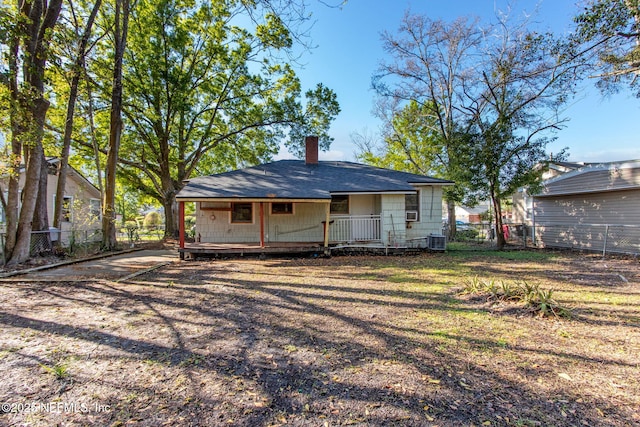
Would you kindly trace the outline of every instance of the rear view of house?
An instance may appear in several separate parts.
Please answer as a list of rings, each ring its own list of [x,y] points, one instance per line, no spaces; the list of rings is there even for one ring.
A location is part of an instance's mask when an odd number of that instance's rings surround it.
[[[449,181],[355,163],[318,160],[318,139],[310,136],[306,141],[306,160],[283,160],[248,168],[190,180],[177,197],[183,213],[185,202],[196,202],[196,243],[188,246],[181,244],[181,253],[223,252],[228,249],[243,248],[248,252],[254,247],[258,252],[315,250],[349,246],[391,248],[414,246],[425,247],[428,243],[428,236],[441,234],[442,198],[442,187],[454,184]],[[180,230],[184,234],[184,220]]]

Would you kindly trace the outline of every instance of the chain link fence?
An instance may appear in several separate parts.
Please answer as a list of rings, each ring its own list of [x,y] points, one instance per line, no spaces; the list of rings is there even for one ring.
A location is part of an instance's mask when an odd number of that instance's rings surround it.
[[[129,224],[122,227],[118,227],[116,237],[118,241],[124,244],[127,244],[132,247],[138,244],[152,242],[158,242],[163,240],[165,232],[164,226],[140,227],[136,225]]]
[[[73,257],[82,257],[94,254],[99,252],[102,239],[102,233],[101,229],[70,230],[60,230],[52,227],[49,231],[35,231],[31,233],[30,246],[30,256],[35,257],[39,257],[53,255],[65,255]],[[6,238],[6,233],[0,233],[0,254],[4,260],[4,250]]]
[[[528,248],[562,248],[600,253],[604,256],[608,254],[627,254],[636,255],[640,254],[640,225],[604,224],[560,224],[534,225],[511,223],[506,223],[503,230],[507,245]],[[495,246],[496,240],[494,224],[486,223],[479,224],[466,224],[458,225],[454,241],[469,242],[489,247]],[[447,232],[446,228],[443,233]]]
[[[61,230],[52,227],[46,231],[35,231],[31,233],[30,246],[30,257],[43,257],[54,255],[80,258],[99,253],[101,248],[102,240],[102,229]],[[123,227],[117,229],[117,239],[121,244],[133,247],[137,244],[162,241],[164,237],[164,227]],[[0,266],[4,260],[4,251],[6,236],[5,232],[0,232]]]

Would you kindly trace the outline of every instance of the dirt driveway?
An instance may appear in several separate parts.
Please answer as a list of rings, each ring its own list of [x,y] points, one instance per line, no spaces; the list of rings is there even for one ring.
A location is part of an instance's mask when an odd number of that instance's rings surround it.
[[[1,425],[198,426],[335,426],[340,425],[401,426],[635,426],[640,424],[640,277],[637,259],[593,260],[570,254],[541,254],[530,257],[472,254],[427,254],[410,257],[343,257],[308,259],[237,260],[176,262],[121,282],[108,279],[95,267],[90,268],[99,278],[55,281],[50,278],[0,282],[0,373]],[[511,303],[499,303],[465,296],[460,292],[466,280],[477,275],[497,280],[524,280],[554,289],[557,300],[571,309],[571,318],[537,318]]]
[[[168,264],[178,261],[178,251],[173,249],[146,249],[97,258],[89,261],[73,263],[60,266],[53,265],[49,268],[20,275],[16,280],[53,281],[69,280],[68,281],[96,279],[117,280]]]

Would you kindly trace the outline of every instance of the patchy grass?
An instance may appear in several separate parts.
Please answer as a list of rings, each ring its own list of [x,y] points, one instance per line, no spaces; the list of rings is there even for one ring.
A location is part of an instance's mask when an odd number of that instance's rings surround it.
[[[330,259],[242,259],[207,262],[185,262],[160,269],[123,284],[100,280],[68,282],[3,282],[0,286],[2,301],[12,301],[0,308],[0,370],[6,374],[0,380],[0,401],[15,404],[1,419],[3,424],[36,426],[61,425],[220,425],[263,426],[288,425],[421,425],[619,426],[640,425],[640,276],[637,261],[541,252],[454,251],[410,257],[338,257]],[[540,317],[521,309],[517,302],[461,294],[466,282],[477,276],[479,281],[522,282],[553,290],[553,301],[571,309],[571,318]],[[25,410],[24,404],[34,402],[63,402],[62,410]]]

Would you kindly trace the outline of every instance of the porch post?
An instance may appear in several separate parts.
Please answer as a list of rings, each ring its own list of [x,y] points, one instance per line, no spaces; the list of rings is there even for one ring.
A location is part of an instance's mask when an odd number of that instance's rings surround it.
[[[180,201],[179,204],[179,245],[180,249],[185,249],[185,208],[184,201]],[[184,255],[184,253],[181,253],[182,258]]]
[[[329,236],[330,220],[330,203],[326,203],[325,206],[325,213],[326,215],[324,231],[324,250],[326,255],[328,255]]]
[[[260,220],[260,247],[264,247],[265,246],[264,241],[264,209],[263,202],[260,202],[259,208]]]

